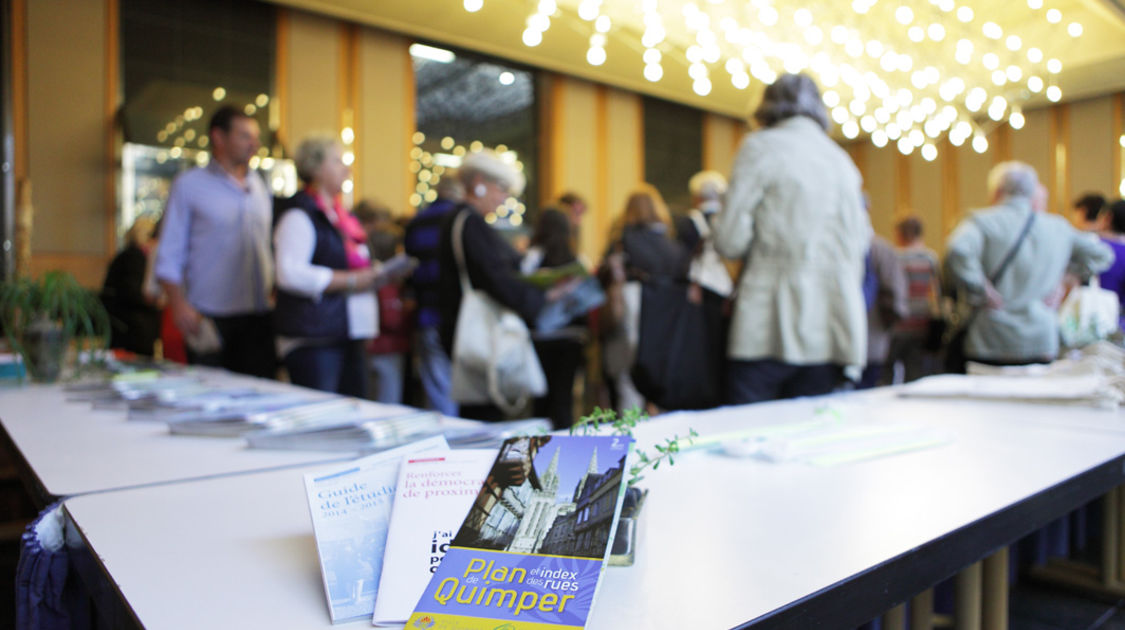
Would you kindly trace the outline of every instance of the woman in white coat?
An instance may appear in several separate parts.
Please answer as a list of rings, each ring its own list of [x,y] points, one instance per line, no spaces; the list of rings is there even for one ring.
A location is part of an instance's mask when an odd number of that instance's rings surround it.
[[[736,404],[829,393],[845,378],[857,379],[866,359],[866,308],[861,284],[871,229],[861,196],[862,178],[847,153],[827,135],[828,118],[816,84],[806,75],[787,74],[768,87],[754,117],[762,128],[748,135],[741,144],[733,169],[726,203],[715,223],[715,247],[722,256],[745,260],[732,320],[728,350],[727,403]]]

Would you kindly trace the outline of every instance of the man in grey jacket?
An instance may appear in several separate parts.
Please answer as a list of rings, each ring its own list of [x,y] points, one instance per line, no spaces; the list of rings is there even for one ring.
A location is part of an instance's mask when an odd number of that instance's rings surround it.
[[[961,222],[947,242],[946,268],[952,279],[977,308],[967,331],[964,350],[966,359],[996,365],[1018,365],[1053,361],[1059,348],[1056,307],[1050,300],[1068,270],[1083,278],[1107,269],[1113,261],[1112,250],[1094,236],[1074,229],[1063,217],[1045,212],[1045,192],[1034,169],[1025,163],[1011,161],[996,165],[989,174],[988,185],[993,206],[975,212]]]

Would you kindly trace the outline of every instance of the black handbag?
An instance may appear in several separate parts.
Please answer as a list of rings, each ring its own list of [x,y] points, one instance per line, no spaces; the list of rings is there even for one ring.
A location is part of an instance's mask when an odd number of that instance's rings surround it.
[[[663,280],[650,280],[643,283],[637,352],[631,374],[634,386],[648,400],[664,410],[701,409],[718,406],[722,402],[728,319],[724,315],[724,297],[702,288],[703,301],[697,304],[688,300],[688,284]]]

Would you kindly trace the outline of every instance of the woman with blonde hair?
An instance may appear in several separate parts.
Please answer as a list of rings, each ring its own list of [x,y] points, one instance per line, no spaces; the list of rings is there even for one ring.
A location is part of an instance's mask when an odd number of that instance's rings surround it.
[[[685,271],[685,254],[674,238],[669,212],[660,192],[652,184],[642,183],[627,198],[624,210],[613,230],[611,244],[607,255],[620,254],[625,268],[626,276],[631,280],[641,280],[660,277],[671,278],[681,278]]]

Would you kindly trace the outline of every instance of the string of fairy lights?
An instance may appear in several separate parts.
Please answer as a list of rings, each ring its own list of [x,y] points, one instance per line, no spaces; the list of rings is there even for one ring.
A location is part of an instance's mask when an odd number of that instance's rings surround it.
[[[1061,37],[1050,42],[1053,50],[1084,34],[1082,23],[1066,20],[1061,10],[1041,0],[1013,0],[1005,9],[1015,26],[1002,26],[993,12],[974,8],[969,0],[886,1],[882,0],[832,0],[780,3],[770,0],[729,1],[723,0],[642,0],[626,3],[584,0],[562,7],[559,0],[539,0],[527,17],[521,39],[524,46],[537,47],[549,36],[553,24],[562,21],[589,34],[585,62],[598,67],[608,60],[607,44],[611,36],[641,55],[644,79],[656,83],[665,78],[669,58],[686,66],[694,93],[707,97],[724,73],[734,88],[747,91],[754,81],[769,85],[781,72],[809,72],[822,85],[824,102],[843,136],[851,140],[865,134],[879,148],[892,143],[905,155],[918,150],[926,160],[937,159],[937,142],[944,136],[956,147],[967,143],[980,154],[988,150],[987,130],[1003,122],[1018,130],[1026,123],[1021,104],[1039,96],[1056,103],[1063,97],[1058,82],[1063,62],[1048,55],[1022,31],[1038,24]],[[468,13],[480,12],[486,0],[461,0]]]

